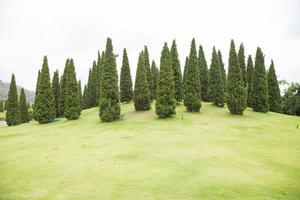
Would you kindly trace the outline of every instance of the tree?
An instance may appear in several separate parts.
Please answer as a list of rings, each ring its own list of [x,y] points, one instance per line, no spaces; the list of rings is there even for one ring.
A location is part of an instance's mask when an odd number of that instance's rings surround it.
[[[254,71],[253,69],[252,88],[252,94],[251,105],[253,110],[259,112],[268,112],[269,108],[268,97],[268,91],[266,73],[264,62],[264,56],[262,52],[261,48],[258,47],[256,53]]]
[[[287,89],[286,90],[283,97],[283,111],[285,114],[294,115],[300,116],[300,84],[298,83],[291,83]]]
[[[29,118],[28,107],[26,99],[25,92],[24,88],[22,88],[20,94],[19,106],[20,108],[20,121],[21,123],[25,123],[29,122]]]
[[[2,99],[0,102],[0,112],[4,112],[4,101]]]
[[[110,122],[120,118],[120,112],[121,110],[119,102],[119,97],[118,78],[116,66],[116,60],[115,56],[113,52],[112,40],[109,38],[107,38],[104,63],[102,67],[101,75],[101,88],[100,95],[101,93],[100,102],[100,108],[99,115],[100,119],[104,122]]]
[[[120,79],[120,96],[121,102],[125,102],[129,103],[132,100],[133,96],[132,85],[132,81],[130,69],[126,49],[124,49],[123,52],[123,58],[121,70]]]
[[[253,68],[253,63],[251,55],[249,55],[247,61],[247,72],[246,70],[247,76],[246,75],[247,79],[247,106],[250,107],[251,107],[252,90],[251,84],[252,85]]]
[[[83,94],[82,93],[81,80],[78,80],[78,84],[77,82],[78,88],[78,93],[80,108],[81,110],[84,109]]]
[[[84,85],[83,96],[83,105],[82,109],[86,109],[87,107],[87,100],[88,102],[87,97],[87,85]]]
[[[59,103],[59,115],[57,116],[62,117],[64,114],[64,110],[66,109],[64,109],[66,97],[66,87],[67,77],[69,65],[70,60],[68,59],[67,59],[65,64],[64,71],[61,77],[60,84],[60,95],[59,100],[60,98]]]
[[[147,79],[149,87],[151,97],[150,95],[151,102],[154,99],[151,94],[152,94],[152,89],[153,91],[152,87],[153,83],[152,85],[152,77],[151,73],[150,64],[149,55],[147,46],[144,46],[143,57],[144,55],[144,66],[146,71]]]
[[[267,79],[268,87],[268,93],[269,97],[268,99],[270,111],[280,113],[282,110],[282,100],[281,98],[279,85],[276,74],[273,61],[272,59],[271,64],[268,73]]]
[[[98,68],[96,62],[97,61],[93,61],[93,65],[91,70],[90,70],[88,79],[87,88],[87,93],[88,99],[87,104],[88,108],[94,107],[98,105],[98,94],[99,90],[97,88],[98,84],[99,86],[98,75]]]
[[[209,101],[209,92],[208,94],[209,86],[209,75],[208,68],[204,52],[203,48],[200,44],[198,55],[198,61],[200,73],[200,77],[201,93],[201,97],[203,101]]]
[[[186,73],[188,64],[188,56],[186,56],[184,68],[183,79],[183,96],[185,94],[184,91],[184,85],[186,77]]]
[[[35,106],[36,107],[36,111],[37,121],[40,123],[48,123],[53,121],[55,117],[55,107],[53,93],[50,80],[50,77],[48,65],[48,61],[46,56],[44,56],[42,68],[40,76],[40,80],[38,85],[39,85],[37,97],[37,102]]]
[[[156,109],[155,111],[159,118],[166,118],[171,116],[175,114],[176,103],[175,96],[175,83],[173,75],[174,75],[171,63],[171,56],[166,42],[165,41],[161,55],[160,64],[160,70],[158,78],[158,83],[156,101],[155,107]]]
[[[211,101],[217,106],[222,107],[224,106],[225,95],[224,88],[224,84],[221,69],[217,53],[215,47],[213,47],[212,57],[211,61],[210,72],[210,84],[209,82],[210,97]]]
[[[35,108],[36,102],[37,104],[37,99],[38,95],[36,94],[38,94],[38,90],[40,78],[40,71],[39,69],[36,83],[35,96],[33,107],[33,119],[36,120],[37,120],[37,116],[35,115],[36,111],[35,112],[36,109]]]
[[[157,88],[158,76],[159,72],[158,68],[157,68],[155,63],[153,59],[151,66],[152,83],[153,84],[152,89],[152,95],[153,99],[156,99]]]
[[[142,53],[140,53],[139,56],[138,60],[138,64],[136,74],[136,76],[134,88],[134,98],[133,96],[134,106],[136,111],[143,111],[150,110],[151,108],[151,95],[147,79],[147,75],[146,70],[144,64],[144,57]]]
[[[244,110],[246,109],[246,89],[245,89],[243,81],[241,67],[240,69],[238,57],[235,48],[234,42],[232,39],[230,48],[229,59],[228,73],[227,80],[227,101],[226,99],[227,106],[229,110],[232,114],[242,115]]]
[[[101,68],[102,60],[99,50],[98,52],[97,63],[96,80],[97,81],[96,84],[97,95],[96,100],[97,105],[98,105],[100,97],[100,87],[101,81],[100,83],[101,73]]]
[[[64,116],[69,120],[79,119],[81,112],[81,107],[78,90],[78,84],[77,84],[75,68],[73,59],[71,57],[70,61],[69,68],[67,76],[66,91],[66,98],[65,105]]]
[[[12,126],[19,125],[21,121],[20,120],[20,113],[18,101],[17,87],[16,85],[15,76],[13,73],[12,76],[8,93],[7,105],[6,118],[6,122],[8,126]]]
[[[177,47],[175,39],[174,39],[172,43],[170,54],[172,71],[174,79],[175,87],[175,98],[177,102],[178,103],[182,101],[183,97],[183,92],[182,79],[182,75],[181,71],[180,62],[178,56]]]
[[[59,77],[59,73],[57,69],[54,73],[52,81],[52,87],[54,100],[55,108],[56,117],[59,117],[59,106],[60,94]]]
[[[220,50],[218,50],[218,58],[220,66],[222,78],[224,86],[224,91],[226,94],[226,73],[223,60],[222,59],[222,55]]]
[[[191,45],[191,47],[188,61],[184,76],[185,76],[184,85],[184,104],[186,108],[187,111],[192,112],[199,112],[201,107],[201,95],[200,76],[199,67],[197,61],[197,53],[196,48],[195,41],[193,38]]]
[[[240,45],[240,47],[238,53],[239,64],[242,72],[242,76],[244,84],[244,87],[246,87],[247,80],[246,75],[246,66],[245,61],[244,46],[242,42]]]

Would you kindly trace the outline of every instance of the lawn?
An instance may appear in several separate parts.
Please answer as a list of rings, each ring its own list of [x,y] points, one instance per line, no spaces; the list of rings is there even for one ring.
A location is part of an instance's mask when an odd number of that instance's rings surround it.
[[[98,108],[83,111],[81,117],[78,121],[71,121],[63,120],[45,125],[39,125],[35,122],[13,127],[0,126],[0,199],[11,200],[34,199],[109,199],[126,199],[130,200],[139,199],[160,200],[217,199],[300,199],[300,128],[295,128],[300,122],[300,118],[272,113],[263,114],[247,110],[243,116],[230,115],[226,108],[218,108],[208,104],[203,104],[200,113],[186,113],[183,106],[178,106],[176,117],[164,120],[156,119],[154,108],[147,112],[135,112],[132,104],[122,105],[123,119],[112,123],[101,123],[98,117]]]

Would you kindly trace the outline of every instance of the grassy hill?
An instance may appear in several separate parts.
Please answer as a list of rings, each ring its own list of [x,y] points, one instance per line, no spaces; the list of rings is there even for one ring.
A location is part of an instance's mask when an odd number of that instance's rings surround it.
[[[272,113],[263,114],[247,110],[244,116],[231,116],[226,108],[217,108],[209,104],[204,104],[200,113],[186,113],[183,106],[178,106],[176,118],[164,120],[157,119],[153,109],[148,112],[135,112],[132,104],[122,105],[123,120],[112,123],[101,123],[98,117],[98,108],[83,111],[80,121],[69,121],[63,120],[45,125],[39,125],[35,122],[14,127],[0,126],[0,199],[126,199],[130,200],[137,199],[253,199],[300,199],[300,128],[295,128],[300,122],[300,118]]]

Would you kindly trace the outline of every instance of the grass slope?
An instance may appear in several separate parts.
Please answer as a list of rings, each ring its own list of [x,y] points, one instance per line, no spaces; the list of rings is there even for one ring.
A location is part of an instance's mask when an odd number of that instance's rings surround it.
[[[300,129],[295,128],[300,119],[296,117],[272,113],[263,114],[247,110],[244,116],[229,115],[227,108],[219,108],[204,103],[201,113],[186,113],[183,106],[177,107],[177,116],[171,119],[163,120],[157,119],[154,110],[146,112],[135,112],[132,104],[122,105],[122,113],[125,119],[112,123],[103,123],[99,121],[97,108],[90,109],[83,112],[79,121],[68,121],[64,120],[46,125],[39,125],[35,122],[14,127],[0,126],[0,199],[115,199],[172,199],[300,199]]]

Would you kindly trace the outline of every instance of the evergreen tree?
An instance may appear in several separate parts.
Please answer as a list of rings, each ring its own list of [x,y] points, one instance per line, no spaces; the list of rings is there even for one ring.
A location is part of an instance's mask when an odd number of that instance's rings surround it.
[[[100,95],[101,93],[100,102],[100,108],[99,115],[100,119],[104,122],[108,122],[113,121],[120,118],[120,110],[121,112],[119,101],[119,96],[118,79],[116,61],[115,54],[114,56],[112,42],[110,38],[107,38],[106,48],[105,55],[104,63],[102,67],[101,75],[101,88]]]
[[[47,57],[45,55],[43,62],[42,70],[41,71],[39,84],[38,93],[38,97],[37,95],[38,100],[36,106],[35,104],[36,108],[37,121],[40,123],[48,123],[53,121],[55,117],[55,109],[53,93],[51,85],[49,72],[48,63]]]
[[[253,110],[259,112],[268,112],[269,108],[268,97],[268,91],[266,73],[264,62],[264,56],[262,52],[261,48],[257,48],[255,60],[255,64],[253,72],[252,85],[252,92],[251,105]]]
[[[222,59],[222,55],[220,50],[218,50],[218,58],[220,66],[221,71],[222,79],[224,86],[224,90],[226,94],[226,73],[224,65],[225,65]]]
[[[210,96],[211,101],[217,106],[222,107],[224,106],[225,93],[224,90],[224,84],[221,69],[217,52],[216,51],[215,47],[213,47],[212,57],[211,61],[210,72]]]
[[[165,41],[164,46],[161,54],[160,65],[160,70],[159,74],[158,79],[156,102],[155,106],[156,110],[155,111],[159,118],[166,118],[171,116],[175,114],[176,103],[175,96],[175,83],[173,75],[174,75],[171,63],[171,56],[166,42]],[[175,47],[176,49],[176,45],[175,43]],[[180,66],[179,69],[180,71]],[[181,72],[180,75],[181,77]]]
[[[200,44],[198,55],[198,61],[200,73],[200,77],[201,93],[201,97],[203,101],[209,101],[209,92],[208,94],[209,86],[209,75],[208,68],[204,52],[203,48]]]
[[[246,91],[243,81],[241,67],[240,69],[238,57],[235,48],[234,42],[235,41],[231,40],[231,44],[229,56],[228,76],[227,77],[227,101],[226,99],[227,106],[229,110],[232,114],[242,115],[246,107],[246,102],[247,98]]]
[[[98,68],[96,62],[97,61],[93,61],[93,65],[91,70],[89,74],[87,86],[87,92],[88,100],[87,104],[88,108],[94,107],[98,105],[98,100],[100,99],[97,99],[99,90],[97,88],[98,84],[99,86],[98,75]]]
[[[157,88],[158,76],[159,72],[158,68],[157,68],[155,63],[153,59],[151,66],[152,83],[153,84],[152,89],[152,95],[153,99],[156,99]]]
[[[68,70],[66,86],[66,96],[65,105],[64,116],[69,120],[71,120],[78,119],[81,113],[81,107],[78,90],[78,84],[77,84],[75,68],[73,59],[70,59],[69,70]]]
[[[193,38],[191,45],[190,53],[187,66],[185,70],[184,91],[184,104],[186,108],[187,111],[194,112],[199,112],[201,107],[201,95],[200,76],[199,67],[197,61],[197,53],[196,48],[195,41]]]
[[[60,91],[59,80],[59,73],[57,69],[54,73],[52,81],[52,87],[54,100],[56,117],[59,117],[59,102],[60,94],[58,93],[60,93],[59,89]]]
[[[98,105],[100,97],[100,86],[101,70],[101,59],[102,59],[99,51],[98,51],[97,66],[97,79],[96,77],[97,81],[96,85],[97,93],[96,101],[97,105]]]
[[[252,85],[253,68],[253,63],[251,55],[249,55],[247,61],[247,77],[246,75],[247,79],[247,106],[250,107],[251,107],[252,90],[251,84]]]
[[[132,81],[130,69],[126,49],[124,49],[123,52],[123,58],[121,71],[120,78],[120,96],[121,102],[125,102],[129,103],[132,100],[133,96],[132,85]]]
[[[178,56],[177,47],[175,39],[174,39],[172,43],[170,54],[171,59],[171,63],[173,74],[175,86],[175,98],[177,102],[178,103],[182,101],[183,97],[183,92],[182,79],[182,75],[181,71],[180,62]]]
[[[134,95],[133,99],[136,112],[137,111],[143,111],[150,110],[151,108],[151,95],[147,79],[147,75],[146,70],[144,64],[144,57],[142,53],[140,53],[139,56],[138,60],[138,64],[136,74],[136,76],[134,88]]]
[[[6,122],[8,126],[12,126],[19,125],[21,121],[20,120],[20,112],[19,108],[18,99],[17,88],[14,74],[12,74],[12,76],[8,93],[7,105],[6,118]]]
[[[150,64],[149,55],[147,46],[145,46],[144,49],[143,53],[144,59],[144,65],[146,72],[148,84],[149,86],[151,102],[154,99],[151,94],[153,93],[152,90],[153,90],[152,87],[153,83],[152,82],[152,77],[151,73]]]
[[[61,77],[60,84],[60,88],[59,105],[59,114],[58,116],[60,117],[64,115],[64,109],[65,111],[64,105],[65,107],[66,93],[66,88],[67,78],[68,70],[70,61],[71,60],[67,59],[65,65],[64,71]]]
[[[78,93],[80,108],[81,110],[84,109],[83,94],[82,93],[81,80],[79,80],[77,84],[78,84]]]
[[[272,59],[271,64],[268,73],[267,79],[268,87],[268,91],[269,99],[268,97],[270,111],[280,113],[282,110],[282,98],[281,98],[279,85],[276,74],[273,61]]]
[[[184,85],[186,76],[186,72],[188,64],[188,56],[186,56],[184,68],[183,79],[183,96],[185,94],[184,89]]]
[[[35,106],[37,102],[38,91],[40,76],[40,71],[39,69],[36,83],[35,95],[33,107],[33,119],[36,120],[37,120],[37,116],[36,115],[35,116],[36,112]]]
[[[27,103],[26,99],[25,92],[24,88],[22,88],[20,94],[19,107],[20,105],[20,121],[21,123],[25,123],[29,122],[28,106]]]
[[[88,102],[87,97],[87,85],[84,85],[83,96],[83,105],[82,109],[86,109],[87,107],[87,100]]]
[[[104,63],[105,56],[105,52],[103,51],[102,50],[101,57],[101,58],[98,69],[99,69],[99,89],[98,87],[99,91],[99,97],[98,102],[101,97],[101,90],[102,82],[101,84],[102,77],[101,79],[102,75],[102,70]]]
[[[243,43],[241,43],[238,53],[239,64],[242,72],[242,76],[244,84],[244,87],[246,87],[247,80],[246,75],[246,67],[245,60],[244,47]]]
[[[1,100],[0,103],[0,112],[4,112],[4,101]]]

